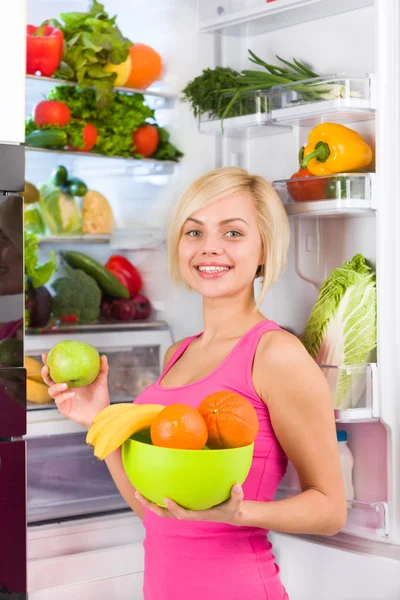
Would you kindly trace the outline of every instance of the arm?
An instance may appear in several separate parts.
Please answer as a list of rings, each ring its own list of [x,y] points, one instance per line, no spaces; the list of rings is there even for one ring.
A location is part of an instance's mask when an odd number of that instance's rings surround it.
[[[136,491],[130,482],[123,467],[121,449],[119,448],[105,459],[109,471],[120,493],[129,506],[134,510],[138,517],[143,521],[144,515],[144,509],[141,503],[136,499],[135,495]],[[163,369],[164,370],[166,365],[174,353],[181,342],[177,342],[168,349],[165,355]]]
[[[282,331],[270,333],[262,338],[255,359],[253,371],[253,382],[258,393],[268,407],[273,427],[281,446],[296,469],[301,483],[302,493],[292,498],[273,502],[243,502],[238,524],[248,526],[255,526],[290,533],[334,535],[345,525],[347,515],[346,502],[338,452],[334,416],[329,388],[323,373],[298,340],[292,335]]]

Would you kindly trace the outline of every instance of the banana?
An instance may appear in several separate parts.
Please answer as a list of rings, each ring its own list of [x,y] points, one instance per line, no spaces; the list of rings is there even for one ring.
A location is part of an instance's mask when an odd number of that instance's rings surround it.
[[[52,402],[52,398],[48,395],[48,387],[43,383],[39,383],[31,379],[27,379],[26,384],[26,396],[28,401],[39,404],[46,404]]]
[[[89,430],[86,439],[86,443],[92,446],[94,446],[101,431],[108,426],[111,421],[115,419],[117,415],[124,414],[127,419],[129,414],[138,407],[130,403],[122,403],[120,404],[113,404],[108,406],[97,414],[93,421],[92,425]]]
[[[43,366],[41,362],[28,356],[24,356],[24,365],[27,372],[27,377],[34,381],[38,383],[43,383],[42,377],[40,373]]]
[[[145,405],[137,405],[131,416],[124,413],[117,416],[111,422],[107,421],[107,426],[102,429],[97,439],[94,452],[95,456],[101,460],[103,460],[118,448],[130,437],[135,433],[145,429],[149,429],[156,416],[166,407],[163,405],[155,405],[147,404]]]

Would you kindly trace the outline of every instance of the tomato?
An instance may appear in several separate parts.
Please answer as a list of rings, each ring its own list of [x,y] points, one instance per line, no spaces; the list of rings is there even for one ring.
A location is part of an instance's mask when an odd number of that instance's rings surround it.
[[[83,142],[84,142],[84,146],[80,148],[76,147],[71,147],[71,151],[72,150],[83,152],[89,152],[93,147],[96,143],[98,134],[96,129],[91,123],[87,123],[84,128],[82,132]]]
[[[157,150],[160,140],[159,135],[158,128],[152,125],[144,125],[133,132],[132,137],[133,137],[134,151],[135,153],[140,154],[145,157],[149,157]]]
[[[57,125],[61,127],[65,126],[70,121],[70,112],[69,108],[65,103],[57,101],[45,100],[37,104],[34,110],[34,121],[37,126],[50,125]]]

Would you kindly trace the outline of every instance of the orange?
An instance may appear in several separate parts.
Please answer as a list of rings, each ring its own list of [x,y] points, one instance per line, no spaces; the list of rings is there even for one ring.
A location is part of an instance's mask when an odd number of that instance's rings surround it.
[[[136,43],[130,49],[130,56],[132,65],[130,73],[127,80],[124,85],[130,88],[134,88],[143,90],[147,88],[160,77],[162,70],[162,60],[159,54],[152,48],[142,43]]]
[[[208,431],[208,437],[207,446],[212,449],[234,448],[246,446],[254,442],[259,428],[258,418],[255,409],[249,401],[236,393],[228,391],[220,391],[207,396],[199,405],[198,410],[206,422]]]
[[[205,421],[197,410],[184,404],[172,404],[161,411],[156,417],[151,425],[150,434],[153,445],[168,448],[202,450],[207,442],[208,433]]]

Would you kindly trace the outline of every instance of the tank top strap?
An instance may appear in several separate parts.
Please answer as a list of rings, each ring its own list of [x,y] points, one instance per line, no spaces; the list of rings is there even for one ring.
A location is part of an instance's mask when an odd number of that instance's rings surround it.
[[[186,338],[181,342],[166,365],[161,375],[160,380],[168,372],[185,351],[191,342],[202,334],[201,333]]]

